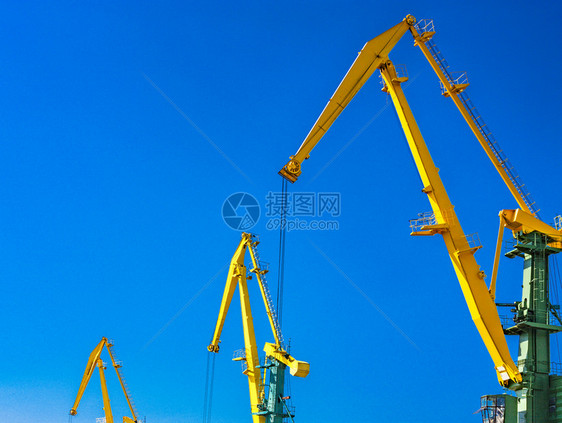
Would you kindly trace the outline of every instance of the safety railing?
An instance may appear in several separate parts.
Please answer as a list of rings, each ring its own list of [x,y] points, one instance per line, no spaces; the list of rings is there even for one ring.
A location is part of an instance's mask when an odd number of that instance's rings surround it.
[[[455,87],[461,87],[466,86],[469,84],[467,74],[466,72],[449,72],[447,76],[448,76],[448,80],[450,77],[450,83]],[[441,94],[446,94],[447,90],[443,83],[440,81]]]
[[[423,212],[418,214],[418,218],[409,220],[409,225],[412,233],[418,232],[422,231],[424,227],[433,225],[437,224],[437,219],[436,221],[435,213],[431,212]]]
[[[554,224],[556,229],[558,230],[562,230],[562,215],[559,215],[554,218]]]
[[[551,374],[556,374],[554,375],[562,376],[562,363],[556,362],[551,362],[550,365],[550,370]]]
[[[420,19],[414,26],[421,36],[423,33],[434,32],[434,24],[432,19]]]
[[[536,364],[542,366],[549,366],[550,370],[550,374],[558,375],[562,375],[562,363],[557,362],[539,361]],[[520,360],[516,362],[516,364],[520,371],[536,371],[536,369],[531,368],[535,366],[534,360]]]
[[[515,324],[514,317],[513,315],[499,315],[502,328],[506,329],[514,325]]]
[[[404,81],[408,79],[408,74],[407,70],[406,65],[402,64],[395,64],[394,66],[397,78],[402,79]],[[383,91],[386,91],[386,84],[383,77],[382,78],[382,73],[379,73],[379,79],[380,79],[379,83],[381,84]]]
[[[233,352],[233,356],[232,359],[237,361],[240,360],[245,360],[246,358],[246,350],[244,349],[238,349]]]
[[[478,233],[471,233],[473,234],[465,235],[466,240],[468,244],[471,249],[478,249],[482,247],[482,243],[480,241]]]

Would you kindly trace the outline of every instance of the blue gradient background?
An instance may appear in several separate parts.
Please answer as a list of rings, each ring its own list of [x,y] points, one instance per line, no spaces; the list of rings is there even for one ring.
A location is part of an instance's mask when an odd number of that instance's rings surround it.
[[[1,101],[0,186],[0,328],[5,344],[0,350],[0,422],[66,422],[89,354],[103,335],[113,339],[137,407],[148,423],[195,422],[202,421],[206,358],[229,262],[240,236],[224,224],[220,214],[223,201],[234,192],[249,192],[265,205],[266,192],[280,190],[279,168],[293,155],[364,43],[411,14],[436,20],[436,42],[455,71],[469,71],[469,94],[535,198],[547,223],[561,211],[559,109],[562,88],[557,77],[562,61],[557,23],[561,10],[560,2],[486,1],[371,2],[363,1],[260,2],[256,1],[158,2],[2,2],[0,12]],[[342,193],[342,210],[339,231],[297,231],[287,234],[283,327],[295,357],[312,363],[309,378],[290,381],[298,421],[478,422],[479,395],[499,392],[493,365],[472,323],[441,238],[410,238],[407,220],[429,208],[395,113],[374,77],[345,111],[305,165],[295,191]],[[405,91],[466,232],[478,232],[484,246],[476,258],[490,275],[499,210],[517,206],[451,102],[439,95],[438,81],[407,33],[391,55],[395,63],[406,63],[411,80]],[[215,422],[250,422],[247,383],[230,352],[243,346],[238,302],[236,298],[224,330],[221,354],[217,356],[212,418]],[[506,302],[520,299],[521,261],[502,260],[497,300]],[[95,374],[73,422],[91,422],[103,415],[99,379]],[[276,281],[279,234],[266,229],[263,216],[253,230],[261,235],[260,256],[273,262],[270,280]],[[115,421],[128,412],[113,373],[107,374]],[[254,312],[259,344],[272,339],[254,286]],[[355,141],[316,178],[317,173],[353,137]]]

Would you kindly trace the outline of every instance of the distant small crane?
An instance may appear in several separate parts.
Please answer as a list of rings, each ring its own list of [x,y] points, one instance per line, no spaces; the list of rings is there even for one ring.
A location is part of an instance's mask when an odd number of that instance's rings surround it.
[[[109,399],[104,371],[106,368],[100,356],[104,346],[108,349],[112,364],[116,372],[132,415],[132,418],[125,416],[123,418],[123,423],[141,423],[137,416],[138,415],[121,371],[122,366],[120,362],[115,360],[115,354],[113,350],[113,342],[104,337],[94,349],[90,355],[88,361],[78,392],[76,399],[70,411],[70,415],[76,415],[78,406],[88,383],[96,367],[98,367],[100,374],[101,385],[105,416],[105,423],[112,423],[114,422]]]

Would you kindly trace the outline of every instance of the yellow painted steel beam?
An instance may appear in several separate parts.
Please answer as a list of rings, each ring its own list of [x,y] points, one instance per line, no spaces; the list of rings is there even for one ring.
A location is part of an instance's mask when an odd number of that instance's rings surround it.
[[[381,68],[381,73],[396,110],[424,187],[422,191],[427,194],[438,225],[446,224],[447,228],[438,230],[444,240],[472,318],[494,363],[500,384],[505,386],[521,382],[521,375],[510,354],[495,304],[484,281],[485,275],[475,260],[474,253],[477,249],[470,246],[464,233],[433,161],[400,85],[405,78],[398,78],[393,64],[388,60]]]
[[[104,372],[105,366],[104,368],[103,362],[99,357],[97,360],[97,366],[99,370],[101,385],[102,394],[104,407],[104,411],[106,420],[106,423],[113,423],[113,417],[110,405],[109,395],[108,394],[106,381]]]
[[[396,44],[415,22],[415,18],[409,14],[403,21],[366,43],[320,115],[295,155],[290,157],[290,161],[278,173],[291,182],[295,182],[301,173],[301,163],[308,158],[311,151],[317,144],[340,114],[370,77],[387,57]]]
[[[133,418],[132,421],[137,423],[137,417],[135,411],[121,375],[118,370],[121,365],[117,364],[112,352],[109,341],[106,341],[106,346],[113,366],[115,370],[122,389],[124,394],[131,413]],[[128,417],[124,416],[123,419],[129,419]]]
[[[529,212],[519,209],[513,209],[509,210],[501,210],[500,215],[505,222],[505,226],[515,232],[529,233],[534,231],[539,232],[549,237],[551,241],[558,243],[562,242],[562,231],[556,229],[537,218]]]
[[[429,37],[424,36],[424,34],[419,34],[413,24],[409,28],[416,44],[421,50],[424,56],[439,79],[449,97],[451,98],[477,139],[509,190],[520,208],[529,213],[532,213],[525,201],[511,180],[500,162],[496,157],[472,118],[469,112],[459,97],[460,92],[464,89],[466,84],[462,84],[462,87],[452,84],[447,78],[432,55],[425,43]]]
[[[216,326],[211,343],[207,347],[210,352],[218,352],[220,348],[219,344],[222,330],[238,281],[238,276],[240,272],[240,266],[244,266],[245,252],[251,237],[250,234],[243,233],[242,238],[231,260],[229,271],[222,299]]]
[[[277,345],[270,343],[265,343],[264,350],[267,355],[286,365],[290,370],[290,374],[297,377],[305,377],[309,374],[310,366],[308,362],[300,361],[295,359],[283,349]]]
[[[84,392],[93,373],[95,369],[102,350],[107,340],[105,337],[104,337],[91,353],[89,357],[83,377],[79,388],[77,396],[73,405],[70,411],[70,415],[76,415],[78,407]]]
[[[261,402],[263,397],[263,391],[261,387],[263,384],[259,367],[259,359],[251,310],[248,290],[247,286],[245,268],[242,268],[238,278],[238,285],[239,289],[242,313],[242,320],[244,333],[245,349],[247,368],[244,372],[248,378],[251,404],[251,410],[254,423],[265,423],[265,416],[260,416],[255,413],[259,412],[258,406]]]
[[[501,246],[503,238],[503,234],[505,227],[505,223],[500,211],[500,224],[495,251],[493,268],[489,290],[492,300],[495,300],[496,286],[497,277],[499,266],[499,261],[501,253]]]

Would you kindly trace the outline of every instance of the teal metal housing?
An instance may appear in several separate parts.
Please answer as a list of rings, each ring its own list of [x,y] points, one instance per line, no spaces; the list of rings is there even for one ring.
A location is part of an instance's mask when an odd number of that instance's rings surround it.
[[[500,394],[498,395],[487,395],[481,397],[481,403],[482,423],[517,423],[517,398],[506,394]]]
[[[268,380],[265,380],[264,398],[261,404],[258,405],[259,412],[255,414],[267,416],[267,423],[282,423],[288,421],[293,422],[294,414],[294,408],[287,403],[290,398],[284,395],[285,378],[287,366],[271,357],[266,357],[264,365],[259,367],[266,369],[268,376]]]
[[[551,305],[549,293],[549,256],[557,253],[561,250],[548,245],[549,239],[541,233],[533,232],[528,234],[518,233],[515,237],[516,243],[513,249],[505,255],[510,258],[521,257],[524,261],[524,267],[522,285],[522,299],[514,304],[512,311],[515,313],[512,325],[504,328],[505,335],[519,335],[518,368],[523,378],[522,384],[512,387],[517,397],[506,395],[486,396],[481,398],[494,399],[504,398],[505,408],[503,421],[497,413],[490,417],[492,408],[482,407],[482,423],[562,423],[562,377],[552,374],[552,365],[550,355],[550,335],[562,330],[562,322],[557,312],[558,306]]]

